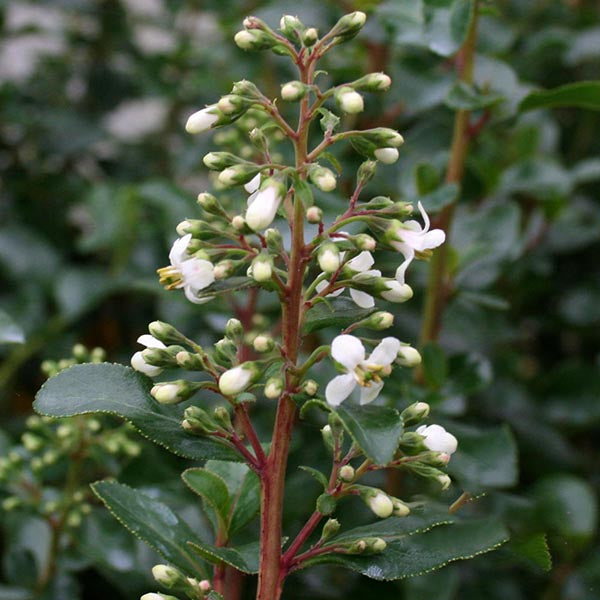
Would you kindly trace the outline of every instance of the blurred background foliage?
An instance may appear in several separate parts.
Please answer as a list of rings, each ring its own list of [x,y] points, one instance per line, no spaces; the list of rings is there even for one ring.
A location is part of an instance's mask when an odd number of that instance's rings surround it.
[[[248,77],[274,98],[281,82],[294,78],[286,61],[270,54],[246,55],[231,42],[244,16],[253,13],[273,25],[287,12],[324,31],[346,10],[365,9],[371,17],[356,42],[330,53],[323,78],[339,84],[372,70],[385,70],[394,80],[390,93],[368,99],[357,125],[396,127],[407,139],[398,164],[381,169],[365,193],[422,202],[433,216],[459,196],[451,233],[452,279],[439,342],[425,348],[425,384],[400,377],[387,387],[387,402],[401,408],[417,397],[432,403],[435,418],[456,434],[461,446],[449,468],[458,483],[443,497],[448,504],[464,491],[487,494],[470,508],[503,518],[514,534],[511,543],[499,551],[422,576],[395,583],[378,583],[329,567],[295,575],[285,592],[288,598],[359,598],[373,592],[384,598],[591,600],[600,596],[600,547],[597,530],[600,393],[599,333],[600,319],[600,201],[600,112],[589,109],[520,110],[520,103],[531,90],[600,78],[600,8],[594,0],[502,0],[484,3],[475,61],[475,89],[456,86],[456,53],[462,41],[461,0],[305,1],[55,0],[47,2],[1,1],[0,82],[0,352],[2,547],[1,600],[133,598],[153,587],[149,567],[160,560],[118,524],[91,496],[86,484],[109,474],[163,499],[200,532],[208,522],[178,476],[185,461],[166,454],[117,422],[80,417],[59,434],[60,424],[27,420],[35,392],[43,382],[40,363],[69,356],[75,342],[105,348],[109,360],[127,362],[148,322],[157,318],[170,322],[202,343],[217,339],[235,306],[211,304],[204,311],[159,287],[154,270],[164,264],[177,222],[196,214],[195,195],[214,185],[200,161],[209,148],[248,143],[239,127],[194,139],[182,130],[186,115],[228,92],[233,81]],[[316,436],[318,423],[307,420],[294,437],[286,527],[293,531],[309,513],[318,489],[296,465],[326,462],[324,450],[304,442]],[[455,109],[472,108],[469,151],[461,187],[444,182]],[[417,342],[428,264],[420,262],[409,276],[418,298],[396,310],[395,336]],[[342,209],[359,159],[348,146],[335,152],[346,173],[337,192],[317,199],[330,217]],[[272,410],[260,401],[256,412],[266,437]],[[83,467],[73,481],[66,468],[76,454]],[[267,317],[275,306],[261,296],[257,310]],[[51,543],[58,520],[69,534]],[[71,363],[95,358],[79,349]],[[378,260],[395,267],[398,257],[382,255]],[[355,504],[345,514],[348,523],[358,518]],[[46,362],[46,373],[69,365]],[[84,436],[93,455],[79,453]],[[251,597],[252,583],[247,581],[241,597]]]

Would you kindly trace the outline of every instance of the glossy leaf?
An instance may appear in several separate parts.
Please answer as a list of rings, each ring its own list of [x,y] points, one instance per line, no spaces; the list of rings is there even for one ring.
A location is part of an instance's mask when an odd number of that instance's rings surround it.
[[[201,293],[198,294],[198,298],[203,298],[222,295],[237,291],[240,291],[257,285],[251,277],[237,276],[235,277],[230,277],[226,279],[216,281],[210,286],[203,289]]]
[[[57,417],[63,417],[94,413],[106,413],[121,416],[131,423],[143,435],[152,441],[176,454],[187,458],[196,459],[216,458],[224,460],[239,460],[238,455],[226,446],[208,438],[188,435],[180,428],[184,410],[179,406],[164,406],[156,402],[149,392],[153,384],[150,379],[130,368],[117,364],[104,363],[76,365],[63,371],[46,382],[37,394],[34,408],[40,414]]]
[[[218,515],[223,528],[226,529],[229,518],[231,505],[231,501],[227,487],[224,481],[217,475],[203,468],[193,468],[185,470],[182,474],[182,479],[190,489],[203,498],[203,500],[215,510]]]
[[[364,319],[373,313],[377,311],[376,307],[366,309],[358,307],[351,299],[345,298],[333,298],[323,302],[318,303],[309,310],[304,321],[302,331],[306,334],[328,327],[333,327],[337,329],[344,329],[354,322]]]
[[[568,84],[553,89],[533,92],[524,98],[518,107],[521,112],[541,108],[574,107],[595,110],[600,110],[600,81],[581,81]]]
[[[102,481],[92,484],[92,490],[105,505],[117,520],[134,535],[153,548],[172,564],[184,570],[185,573],[204,575],[203,570],[188,549],[186,544],[190,541],[201,544],[191,529],[173,513],[168,506],[140,491],[114,481]]]
[[[391,461],[397,449],[403,430],[401,419],[397,410],[388,407],[369,405],[362,406],[346,401],[334,410],[352,438],[372,461],[380,465],[386,465]]]
[[[499,94],[491,93],[482,93],[477,88],[462,81],[458,81],[449,90],[445,100],[445,105],[454,110],[466,110],[470,111],[479,110],[491,107],[503,100]]]
[[[444,382],[448,374],[448,364],[444,352],[439,345],[432,343],[428,343],[422,348],[423,369],[426,383],[433,388],[439,388]]]
[[[392,517],[370,526],[361,527],[334,538],[327,545],[332,547],[341,542],[349,542],[367,537],[382,537],[387,543],[387,547],[382,553],[368,556],[354,556],[337,553],[326,554],[311,561],[310,564],[333,564],[354,570],[368,577],[379,580],[395,580],[422,574],[442,567],[454,561],[470,558],[496,549],[508,540],[508,533],[500,522],[489,519],[485,520],[457,521],[445,524],[437,523],[433,518],[428,525],[426,519],[422,528],[411,530],[410,523],[405,523],[406,519]]]
[[[195,542],[189,542],[188,544],[191,549],[205,560],[212,563],[218,563],[223,562],[245,573],[253,574],[258,572],[259,560],[259,542],[255,542],[234,548],[208,546],[204,544],[199,544]]]
[[[548,571],[552,568],[552,558],[547,543],[546,536],[542,533],[520,538],[512,539],[507,546],[507,550],[526,562],[535,566],[543,570]]]

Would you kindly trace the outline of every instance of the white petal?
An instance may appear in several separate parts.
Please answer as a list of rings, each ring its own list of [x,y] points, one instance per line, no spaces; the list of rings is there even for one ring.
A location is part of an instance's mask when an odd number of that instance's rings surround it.
[[[159,348],[163,349],[166,348],[165,344],[151,335],[149,334],[144,334],[138,337],[137,342],[149,348]]]
[[[384,384],[383,382],[372,382],[370,386],[365,386],[361,388],[360,403],[362,405],[367,404],[373,401],[379,394]]]
[[[425,437],[424,442],[425,446],[430,450],[438,452],[445,452],[452,455],[457,449],[458,442],[455,436],[446,431],[441,425],[433,424],[426,427],[422,426],[417,429],[417,433]]]
[[[197,296],[198,292],[189,286],[184,286],[184,293],[187,299],[191,302],[195,304],[203,304],[212,300],[215,296],[204,296],[200,298]]]
[[[213,264],[208,260],[196,258],[191,258],[182,262],[180,266],[184,287],[188,287],[197,292],[211,285],[215,280]]]
[[[257,175],[253,177],[250,181],[245,184],[244,185],[244,189],[250,194],[251,194],[258,190],[258,189],[260,185],[261,174],[259,172]]]
[[[150,377],[153,377],[158,375],[162,372],[162,368],[147,364],[144,360],[143,356],[141,352],[136,352],[131,359],[131,365],[135,370],[143,373]]]
[[[352,392],[357,384],[356,380],[353,374],[348,373],[348,374],[337,376],[328,383],[325,392],[326,399],[329,404],[333,406],[337,406],[347,398]]]
[[[260,190],[246,211],[246,221],[249,227],[256,231],[268,227],[272,222],[275,216],[281,200],[281,198],[275,186],[268,186],[264,189]]]
[[[396,358],[401,346],[400,341],[392,337],[386,337],[380,342],[367,359],[366,363],[384,366],[390,365]]]
[[[444,231],[440,229],[434,229],[425,234],[421,239],[421,242],[419,250],[423,250],[432,249],[437,247],[444,243],[446,237]]]
[[[374,306],[375,302],[372,296],[360,290],[350,289],[350,294],[352,298],[357,305],[362,308],[370,308]]]
[[[358,272],[362,272],[367,270],[374,264],[374,260],[370,252],[364,251],[358,255],[347,263],[347,266],[352,270]]]
[[[211,106],[193,113],[187,120],[185,127],[186,131],[193,134],[201,133],[211,128],[212,125],[219,119],[219,115],[213,112],[216,106],[212,105]]]
[[[351,371],[355,369],[357,365],[364,361],[365,355],[365,350],[361,341],[353,335],[339,335],[333,341],[331,347],[331,355],[333,359]]]
[[[423,230],[425,232],[429,231],[430,225],[430,220],[421,202],[419,200],[418,204],[418,208],[423,218],[425,226]]]
[[[192,238],[192,234],[187,234],[173,243],[169,256],[170,261],[173,266],[179,267],[181,263],[186,259],[186,254],[187,248]]]

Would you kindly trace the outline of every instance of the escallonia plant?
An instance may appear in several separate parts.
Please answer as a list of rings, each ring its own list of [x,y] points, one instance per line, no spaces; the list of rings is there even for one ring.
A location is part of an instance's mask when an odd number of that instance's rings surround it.
[[[183,480],[200,498],[214,530],[214,539],[205,541],[160,501],[112,480],[94,483],[93,492],[126,527],[161,553],[170,564],[156,565],[153,574],[162,591],[145,594],[143,600],[172,600],[176,598],[238,598],[228,585],[230,571],[258,574],[256,599],[278,600],[288,574],[319,564],[336,564],[378,579],[399,579],[495,548],[507,539],[502,525],[464,521],[423,496],[398,498],[369,483],[374,471],[390,469],[414,474],[443,492],[452,482],[444,470],[457,448],[457,439],[438,424],[424,424],[431,408],[423,401],[412,402],[400,412],[384,403],[380,394],[386,381],[399,370],[415,367],[422,361],[418,350],[398,339],[378,334],[393,325],[394,313],[380,308],[409,301],[414,294],[405,277],[412,260],[426,258],[445,240],[444,231],[431,228],[423,206],[418,206],[424,224],[411,218],[412,204],[378,196],[365,199],[364,189],[380,166],[396,162],[404,138],[390,128],[339,131],[344,116],[363,111],[363,93],[384,93],[392,84],[389,76],[377,72],[325,90],[320,88],[317,66],[323,56],[357,35],[367,19],[361,11],[342,17],[324,36],[292,16],[283,16],[278,32],[256,17],[247,17],[234,42],[245,51],[270,51],[292,60],[299,78],[281,85],[281,102],[268,98],[249,80],[235,82],[229,95],[189,116],[186,130],[194,135],[235,124],[247,135],[254,152],[208,152],[202,162],[216,174],[216,194],[201,192],[197,198],[204,217],[180,222],[167,266],[158,270],[161,283],[169,290],[180,290],[193,304],[218,303],[235,294],[249,303],[242,319],[230,318],[212,347],[202,346],[167,322],[154,321],[138,341],[144,348],[132,355],[131,368],[113,364],[78,365],[63,371],[44,385],[36,400],[37,412],[55,417],[106,411],[126,418],[145,436],[178,455],[205,463],[182,473]],[[316,409],[326,418],[320,435],[331,458],[330,472],[303,466],[322,486],[311,515],[297,533],[282,530],[288,456],[295,424]],[[326,223],[322,204],[337,185],[339,164],[329,148],[348,141],[363,160],[356,172],[355,184],[342,213]],[[379,521],[358,527],[343,528],[336,511],[341,504],[361,501]],[[257,409],[274,412],[271,437],[262,440],[252,416]],[[280,309],[275,320],[256,313],[258,293],[276,298]],[[374,250],[397,254],[395,272],[385,273],[375,268]],[[239,534],[260,512],[259,540],[238,544]],[[318,383],[327,364],[340,372],[324,385]],[[307,343],[322,331],[334,333],[319,345]],[[298,120],[291,124],[285,114],[296,104]],[[286,164],[283,157],[292,148],[294,164]],[[316,138],[316,121],[323,132]]]

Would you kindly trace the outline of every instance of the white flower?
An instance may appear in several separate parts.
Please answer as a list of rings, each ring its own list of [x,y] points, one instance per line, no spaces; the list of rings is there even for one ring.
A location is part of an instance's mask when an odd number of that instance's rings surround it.
[[[197,298],[197,293],[209,286],[215,281],[214,268],[213,264],[208,260],[192,257],[187,254],[187,249],[192,238],[192,234],[188,234],[175,241],[169,254],[171,265],[158,270],[161,282],[168,289],[178,289],[183,288],[186,298],[197,305],[206,302],[212,297]]]
[[[211,105],[192,114],[187,120],[185,128],[188,133],[195,134],[201,133],[211,128],[218,120],[219,116],[216,110],[216,105]]]
[[[255,373],[254,373],[253,369],[247,368],[247,363],[228,370],[221,375],[218,383],[220,391],[225,395],[235,395],[240,393],[246,389],[251,382]]]
[[[385,337],[367,358],[363,344],[359,339],[351,335],[339,335],[333,341],[331,347],[331,357],[345,368],[346,373],[335,377],[327,386],[325,394],[328,403],[336,407],[351,394],[357,385],[361,386],[360,404],[368,404],[377,397],[383,386],[383,382],[380,374],[384,374],[396,358],[401,345],[399,341],[392,337]]]
[[[354,258],[346,263],[346,267],[355,272],[351,279],[358,279],[362,276],[371,276],[380,277],[382,272],[369,268],[374,264],[374,260],[370,252],[364,250]],[[355,303],[362,308],[372,308],[375,304],[373,297],[369,294],[365,292],[351,288],[350,294]],[[315,287],[318,292],[323,291],[329,284],[328,280],[323,280]],[[343,292],[343,289],[338,289],[331,293],[330,296],[337,296]]]
[[[398,303],[404,302],[413,297],[413,290],[408,284],[402,283],[396,280],[386,281],[385,284],[386,291],[382,291],[380,294],[382,298],[391,302]]]
[[[455,436],[448,432],[441,426],[436,424],[435,424],[427,426],[423,425],[417,428],[416,432],[424,437],[423,444],[430,450],[438,452],[442,452],[452,455],[457,449],[458,442]]]
[[[150,377],[158,376],[163,370],[163,368],[147,364],[144,359],[141,351],[137,351],[131,358],[131,364],[134,369],[145,374]],[[165,349],[166,347],[164,343],[149,334],[143,334],[137,340],[137,342],[149,348],[156,348]]]
[[[245,219],[248,226],[255,231],[267,228],[271,224],[275,217],[283,196],[283,187],[279,184],[274,182],[267,185],[261,189],[252,193],[248,200],[248,208],[246,212]],[[248,183],[248,185],[256,183],[256,177]]]
[[[383,492],[379,492],[367,498],[367,504],[374,514],[380,518],[387,518],[392,515],[394,508],[393,502],[389,496]]]
[[[430,220],[420,201],[418,207],[424,221],[425,226],[423,227],[416,221],[412,220],[404,222],[395,230],[396,240],[391,241],[391,245],[404,255],[405,260],[398,268],[396,272],[396,280],[403,284],[405,281],[405,274],[406,270],[415,257],[415,253],[433,249],[441,245],[445,240],[445,234],[443,230],[439,229],[430,230]]]
[[[374,150],[374,154],[376,159],[385,164],[393,164],[398,160],[399,156],[399,152],[396,148],[390,147],[385,147]]]

